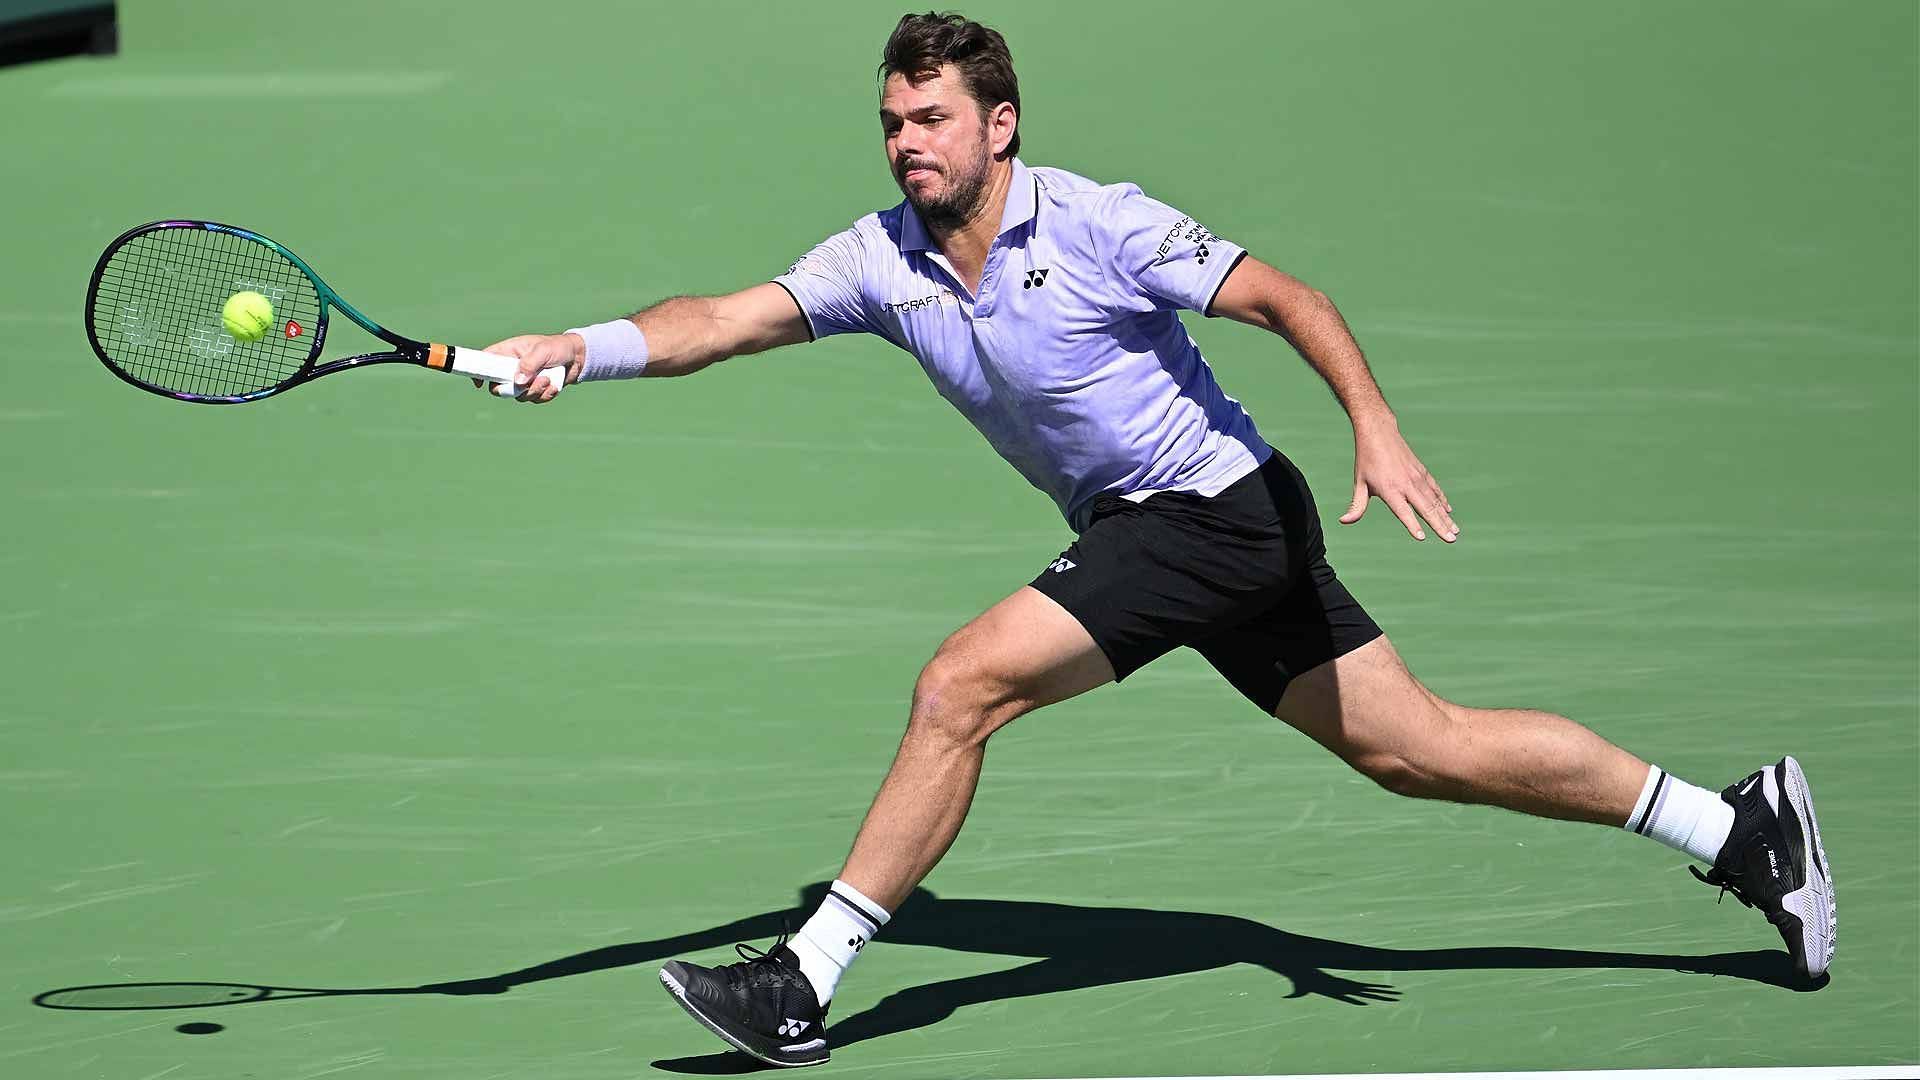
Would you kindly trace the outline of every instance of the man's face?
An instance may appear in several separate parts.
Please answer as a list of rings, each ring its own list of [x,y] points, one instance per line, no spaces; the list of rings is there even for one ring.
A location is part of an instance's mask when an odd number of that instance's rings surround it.
[[[901,74],[890,75],[883,86],[880,112],[889,166],[898,186],[924,222],[933,227],[956,227],[971,218],[983,196],[992,155],[988,129],[961,76],[952,65],[944,65],[937,76],[914,84]]]

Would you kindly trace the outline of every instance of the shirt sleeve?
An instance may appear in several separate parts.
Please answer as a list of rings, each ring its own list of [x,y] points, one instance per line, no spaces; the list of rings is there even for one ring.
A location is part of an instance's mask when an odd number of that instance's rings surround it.
[[[851,332],[872,332],[863,296],[860,268],[864,265],[862,242],[855,229],[850,228],[821,242],[773,281],[790,294],[807,320],[810,334],[815,339]]]
[[[1146,195],[1132,184],[1116,185],[1094,224],[1112,285],[1123,293],[1122,300],[1162,308],[1183,308],[1206,314],[1223,282],[1246,251],[1241,246],[1218,237],[1189,216]]]

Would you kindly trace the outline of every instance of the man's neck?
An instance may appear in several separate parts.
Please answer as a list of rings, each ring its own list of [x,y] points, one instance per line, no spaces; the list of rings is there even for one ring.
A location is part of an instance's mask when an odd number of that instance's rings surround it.
[[[976,211],[965,223],[947,230],[927,225],[928,233],[970,290],[977,291],[987,254],[998,233],[1003,218],[1013,173],[1011,158],[991,161],[984,197]]]

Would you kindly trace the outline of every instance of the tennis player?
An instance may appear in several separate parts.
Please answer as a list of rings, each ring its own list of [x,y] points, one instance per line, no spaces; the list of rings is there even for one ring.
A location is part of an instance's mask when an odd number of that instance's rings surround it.
[[[900,747],[826,900],[796,934],[721,968],[670,961],[659,978],[688,1013],[736,1048],[775,1066],[817,1065],[830,1057],[824,1019],[840,978],[952,843],[971,805],[989,736],[1023,714],[1125,677],[1178,646],[1194,648],[1256,706],[1290,724],[1390,791],[1630,829],[1707,864],[1694,875],[1760,909],[1784,937],[1795,971],[1809,979],[1825,973],[1834,949],[1834,898],[1805,775],[1789,756],[1716,793],[1688,784],[1556,714],[1455,705],[1422,686],[1329,564],[1315,503],[1298,469],[1262,437],[1246,410],[1220,387],[1177,312],[1228,318],[1280,335],[1327,381],[1351,422],[1356,458],[1348,525],[1379,498],[1415,540],[1460,538],[1449,497],[1410,447],[1345,323],[1329,298],[1127,183],[1105,184],[1020,160],[1020,91],[1002,35],[954,14],[904,16],[883,48],[879,117],[887,161],[905,200],[825,240],[773,281],[724,296],[671,298],[629,317],[553,335],[517,336],[490,347],[519,357],[527,401],[549,402],[556,392],[536,372],[563,363],[575,381],[688,375],[727,358],[856,331],[881,336],[914,356],[936,388],[1026,479],[1054,500],[1078,537],[1031,580],[943,641],[919,675]]]

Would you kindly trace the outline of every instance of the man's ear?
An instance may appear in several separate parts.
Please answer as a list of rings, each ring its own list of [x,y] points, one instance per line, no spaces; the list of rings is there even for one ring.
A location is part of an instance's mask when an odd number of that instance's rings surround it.
[[[992,156],[997,157],[1005,153],[1017,131],[1018,115],[1013,105],[1008,102],[1001,102],[989,112],[987,119],[990,149]]]

